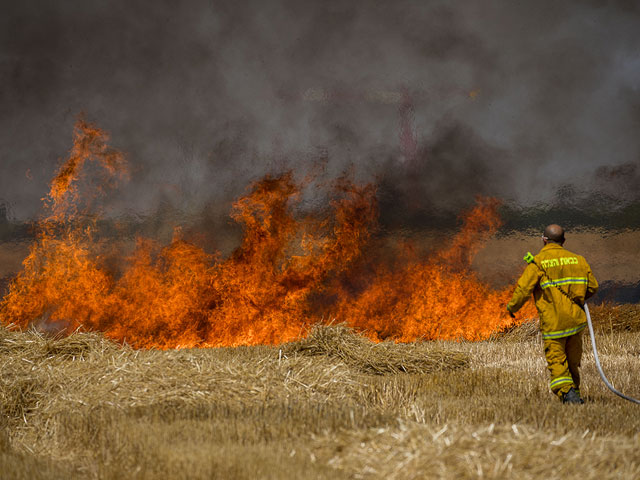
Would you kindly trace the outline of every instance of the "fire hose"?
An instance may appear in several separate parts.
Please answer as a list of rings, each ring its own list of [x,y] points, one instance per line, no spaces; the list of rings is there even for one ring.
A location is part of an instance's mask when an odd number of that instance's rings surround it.
[[[613,386],[606,377],[601,366],[597,349],[596,344],[593,326],[589,310],[587,305],[585,302],[584,306],[584,310],[586,314],[588,326],[590,334],[592,347],[594,355],[595,362],[599,373],[601,378],[609,390],[624,399],[636,404],[640,404],[640,400],[634,398],[626,395],[617,390]]]
[[[640,400],[634,398],[626,395],[615,389],[606,377],[604,373],[600,362],[596,344],[594,331],[590,314],[587,304],[585,303],[582,305],[578,305],[585,311],[589,330],[594,357],[597,369],[602,380],[609,390],[624,399],[636,404],[640,404]],[[542,272],[544,277],[548,278],[544,269],[534,261],[534,256],[528,251],[524,258],[525,262],[535,264]],[[559,291],[573,302],[576,303],[563,289],[552,283]]]

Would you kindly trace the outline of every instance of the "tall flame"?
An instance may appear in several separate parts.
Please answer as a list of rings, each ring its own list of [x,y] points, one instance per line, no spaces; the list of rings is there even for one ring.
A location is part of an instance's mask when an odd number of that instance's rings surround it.
[[[250,186],[249,192],[235,202],[231,217],[243,227],[242,243],[227,260],[206,251],[184,240],[178,228],[168,246],[140,237],[121,274],[112,272],[104,258],[104,242],[95,241],[87,212],[78,210],[89,192],[80,192],[80,181],[85,163],[91,159],[101,166],[106,175],[101,185],[112,186],[127,173],[123,154],[108,147],[106,133],[80,119],[75,128],[73,149],[52,182],[38,236],[5,298],[0,302],[0,320],[23,327],[40,322],[58,324],[71,330],[80,327],[102,331],[108,336],[140,348],[170,348],[192,346],[224,346],[279,343],[299,337],[308,325],[334,317],[364,331],[374,340],[459,339],[479,340],[512,323],[503,310],[510,292],[492,290],[471,270],[471,261],[483,242],[499,228],[498,200],[480,198],[477,205],[463,216],[462,230],[452,239],[443,238],[439,249],[424,259],[406,248],[393,251],[394,262],[382,261],[374,244],[377,215],[374,185],[358,186],[342,178],[334,187],[330,216],[296,215],[296,206],[301,188],[290,173],[266,177]]]

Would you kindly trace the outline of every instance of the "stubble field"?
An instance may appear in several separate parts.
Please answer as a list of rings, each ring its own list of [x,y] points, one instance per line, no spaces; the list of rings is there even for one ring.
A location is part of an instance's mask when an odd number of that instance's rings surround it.
[[[486,342],[428,342],[409,344],[372,344],[340,325],[316,330],[306,341],[281,346],[170,350],[134,350],[113,343],[94,333],[78,333],[58,340],[32,332],[17,332],[0,327],[0,477],[13,479],[64,478],[223,478],[227,479],[280,478],[594,478],[640,478],[640,408],[610,394],[599,380],[586,335],[582,390],[586,406],[562,406],[548,391],[548,378],[535,323],[529,323]],[[640,396],[640,308],[629,306],[592,308],[604,367],[616,387],[631,395]]]

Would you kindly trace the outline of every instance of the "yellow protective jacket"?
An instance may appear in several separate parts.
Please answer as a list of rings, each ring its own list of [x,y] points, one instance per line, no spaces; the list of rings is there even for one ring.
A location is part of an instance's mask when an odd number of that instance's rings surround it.
[[[540,322],[543,338],[560,338],[569,336],[579,332],[586,327],[586,315],[582,307],[586,299],[596,293],[598,285],[589,265],[584,258],[565,249],[558,244],[548,242],[534,258],[533,262],[528,265],[518,281],[516,289],[511,300],[506,307],[512,314],[519,310],[533,292],[535,304],[540,316]],[[561,293],[560,288],[567,294]]]

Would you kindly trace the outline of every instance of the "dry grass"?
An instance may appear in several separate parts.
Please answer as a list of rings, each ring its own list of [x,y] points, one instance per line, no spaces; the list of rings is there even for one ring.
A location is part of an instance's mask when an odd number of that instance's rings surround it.
[[[596,306],[590,307],[590,311],[594,324],[594,329],[598,332],[614,332],[625,331],[640,332],[640,304],[632,304],[610,305],[605,304]]]
[[[474,343],[372,344],[341,326],[315,329],[306,340],[276,347],[163,351],[137,351],[113,344],[96,334],[78,333],[63,339],[53,339],[32,331],[22,333],[0,329],[0,478],[334,478],[588,478],[640,478],[640,410],[612,395],[601,385],[590,354],[584,354],[583,389],[588,404],[580,407],[562,405],[549,393],[540,340],[530,324],[489,341]],[[611,325],[598,336],[604,368],[617,388],[639,397],[640,333]],[[604,307],[596,322],[616,317]]]
[[[388,342],[376,344],[357,334],[344,324],[329,326],[315,326],[304,339],[283,346],[282,351],[288,355],[302,354],[312,356],[327,356],[342,360],[346,364],[364,373],[381,375],[399,373],[428,373],[443,370],[453,370],[466,367],[469,359],[466,354],[436,347],[433,343],[421,343],[399,344]]]
[[[626,331],[631,332],[640,332],[640,305],[634,304],[604,304],[589,307],[595,331],[600,334]],[[494,335],[493,340],[516,341],[523,341],[529,339],[541,338],[538,319],[533,319],[520,325],[512,327]]]

